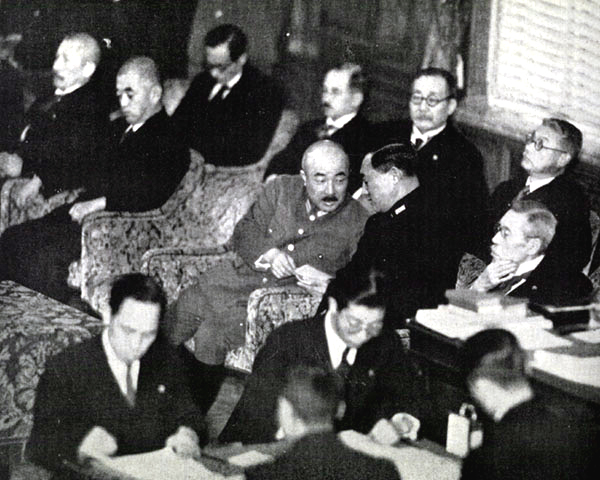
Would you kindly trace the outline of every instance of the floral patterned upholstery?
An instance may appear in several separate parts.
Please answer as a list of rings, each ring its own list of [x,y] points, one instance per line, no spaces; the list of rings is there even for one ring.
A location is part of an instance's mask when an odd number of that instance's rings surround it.
[[[29,435],[32,425],[35,390],[45,365],[46,359],[57,353],[70,344],[89,338],[103,329],[101,321],[71,307],[62,304],[43,295],[10,281],[2,281],[0,285],[0,445],[6,449],[13,444],[14,450],[20,453],[22,446]]]
[[[271,144],[261,161],[253,165],[241,167],[217,167],[204,163],[200,154],[192,151],[192,163],[179,188],[161,208],[153,211],[140,213],[116,212],[98,212],[85,218],[82,227],[82,255],[78,268],[71,269],[75,274],[71,276],[78,280],[75,284],[81,288],[81,297],[97,309],[103,297],[94,292],[97,288],[106,289],[105,285],[108,280],[118,274],[141,269],[143,254],[148,250],[162,248],[212,248],[225,244],[231,235],[235,225],[252,204],[262,180],[264,170],[273,155],[285,147],[298,126],[297,114],[290,110],[284,110]]]
[[[465,252],[459,265],[455,289],[467,289],[477,278],[483,271],[486,266],[485,262],[473,255]]]
[[[79,195],[80,191],[65,191],[46,199],[40,194],[35,195],[24,207],[19,206],[16,201],[16,195],[29,180],[26,178],[14,178],[5,181],[0,191],[0,234],[10,226],[42,217],[64,204],[74,201]]]

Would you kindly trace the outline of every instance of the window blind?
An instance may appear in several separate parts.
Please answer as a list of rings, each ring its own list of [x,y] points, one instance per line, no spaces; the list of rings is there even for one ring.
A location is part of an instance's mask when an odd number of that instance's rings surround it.
[[[561,114],[578,126],[584,132],[584,142],[589,139],[596,145],[600,140],[600,0],[493,0],[490,34],[488,76],[488,105],[522,115],[541,117],[557,114]]]

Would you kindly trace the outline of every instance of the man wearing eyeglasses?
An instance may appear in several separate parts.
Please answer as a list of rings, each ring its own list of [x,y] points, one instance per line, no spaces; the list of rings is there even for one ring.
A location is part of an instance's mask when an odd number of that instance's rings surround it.
[[[557,229],[557,220],[550,210],[540,202],[529,200],[515,200],[496,226],[496,232],[492,239],[491,252],[492,260],[469,288],[482,292],[495,292],[512,296],[526,298],[534,302],[544,304],[568,304],[582,299],[591,292],[591,284],[588,278],[580,272],[572,269],[564,269],[546,254]]]
[[[446,238],[445,253],[457,267],[450,275],[455,277],[462,254],[466,251],[472,251],[480,245],[486,234],[485,225],[488,190],[483,171],[483,159],[476,147],[459,132],[451,122],[451,118],[457,107],[457,90],[455,78],[448,71],[437,68],[427,68],[418,72],[413,80],[408,104],[410,120],[389,122],[375,128],[378,138],[376,142],[378,147],[393,143],[412,144],[417,151],[416,171],[420,184],[427,193],[447,231],[453,233]]]
[[[247,380],[244,392],[219,438],[221,442],[261,443],[273,441],[278,433],[276,416],[278,397],[282,394],[288,371],[299,366],[314,366],[336,374],[344,387],[345,410],[338,412],[336,426],[338,430],[352,429],[366,433],[381,419],[390,417],[399,411],[409,411],[415,415],[426,402],[417,385],[418,374],[410,362],[397,335],[391,330],[384,327],[386,297],[381,287],[381,276],[373,270],[359,272],[352,278],[347,278],[328,291],[326,306],[312,319],[285,324],[273,331],[255,358],[252,375]],[[419,424],[414,417],[403,414],[402,432],[415,440]],[[377,430],[385,429],[383,420]],[[279,432],[278,439],[285,432]]]
[[[496,223],[508,209],[515,198],[538,201],[544,204],[553,214],[558,222],[554,238],[546,254],[553,257],[557,262],[561,263],[564,269],[582,270],[590,260],[591,240],[589,217],[589,203],[579,186],[567,177],[566,172],[572,168],[577,160],[582,144],[582,132],[567,121],[555,118],[546,118],[535,131],[527,135],[521,163],[522,168],[528,175],[526,179],[520,178],[512,179],[500,184],[493,193],[490,205],[491,209],[491,222]]]
[[[247,38],[243,31],[235,25],[225,24],[212,29],[205,37],[205,70],[194,79],[187,93],[174,113],[173,118],[187,145],[201,153],[208,163],[224,166],[239,166],[255,163],[261,159],[273,136],[284,105],[283,93],[274,81],[247,63]]]

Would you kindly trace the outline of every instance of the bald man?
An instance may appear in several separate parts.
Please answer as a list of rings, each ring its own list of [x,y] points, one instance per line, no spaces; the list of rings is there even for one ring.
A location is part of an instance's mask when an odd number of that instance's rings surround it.
[[[67,302],[78,293],[67,286],[68,269],[70,264],[81,256],[81,222],[86,215],[100,210],[121,211],[145,211],[160,207],[174,191],[189,167],[189,151],[178,140],[161,105],[162,88],[154,61],[147,57],[134,57],[124,64],[117,75],[116,86],[123,117],[114,123],[111,138],[112,146],[104,157],[90,171],[86,189],[80,196],[77,203],[65,205],[45,217],[10,228],[0,237],[0,273],[3,278],[11,279],[60,301]]]
[[[214,366],[222,365],[227,351],[244,343],[247,298],[256,288],[298,284],[310,290],[315,275],[304,275],[307,264],[321,272],[321,276],[330,276],[350,260],[369,213],[357,202],[347,195],[348,173],[348,157],[340,146],[327,139],[311,145],[304,154],[300,175],[282,175],[265,184],[256,201],[248,212],[235,227],[232,244],[237,257],[232,263],[220,266],[202,275],[200,283],[184,291],[179,298],[168,310],[166,322],[171,343],[180,344],[195,335],[195,357],[203,363]]]

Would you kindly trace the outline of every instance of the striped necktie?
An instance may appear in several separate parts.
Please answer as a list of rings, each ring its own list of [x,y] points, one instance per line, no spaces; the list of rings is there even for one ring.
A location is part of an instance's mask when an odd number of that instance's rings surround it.
[[[131,407],[135,407],[136,395],[136,391],[134,387],[132,377],[131,364],[127,365],[126,382],[126,399],[128,403]]]

